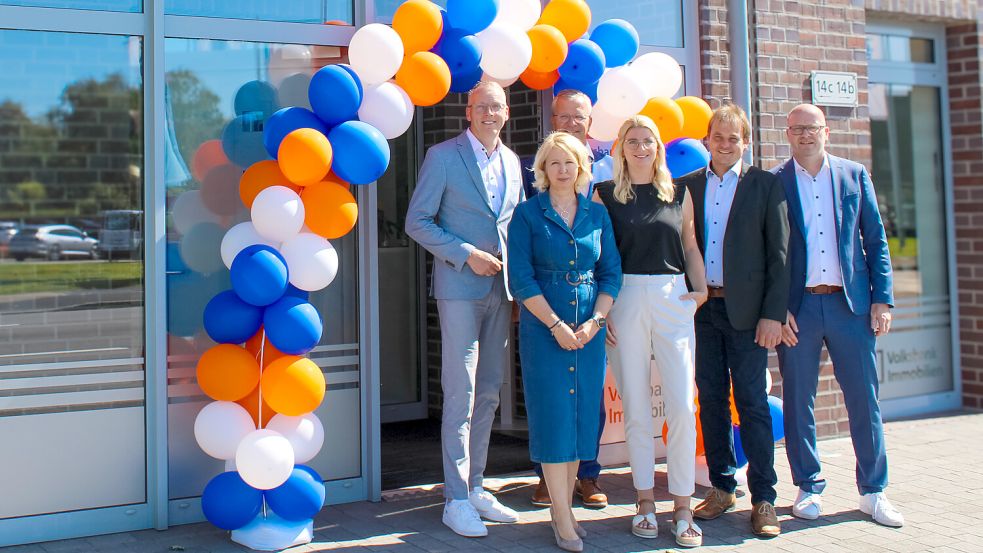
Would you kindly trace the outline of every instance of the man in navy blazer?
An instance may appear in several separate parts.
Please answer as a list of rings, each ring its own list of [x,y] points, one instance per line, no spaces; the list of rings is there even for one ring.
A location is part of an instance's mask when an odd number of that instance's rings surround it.
[[[516,522],[519,516],[482,488],[489,438],[507,365],[512,306],[504,268],[508,228],[514,208],[524,199],[519,159],[499,138],[509,113],[503,88],[494,82],[479,82],[469,94],[466,115],[471,126],[463,134],[428,149],[407,213],[405,227],[407,234],[434,255],[432,293],[437,302],[441,329],[442,355],[441,385],[443,394],[441,438],[446,502],[442,521],[459,535],[474,537],[488,535],[481,517],[497,522]]]
[[[782,344],[778,348],[779,367],[783,376],[784,420],[787,453],[794,483],[799,489],[793,508],[793,516],[813,520],[821,514],[820,495],[827,484],[822,477],[816,442],[814,407],[823,345],[827,348],[845,400],[853,444],[857,460],[856,471],[860,509],[882,525],[897,527],[904,525],[901,513],[890,504],[883,492],[888,483],[887,464],[878,394],[878,377],[875,362],[875,338],[889,333],[893,303],[892,270],[888,246],[870,175],[863,165],[825,153],[829,132],[823,112],[813,105],[801,104],[789,112],[786,132],[793,158],[773,169],[785,187],[790,225],[788,255],[791,277],[787,323],[783,327]]]

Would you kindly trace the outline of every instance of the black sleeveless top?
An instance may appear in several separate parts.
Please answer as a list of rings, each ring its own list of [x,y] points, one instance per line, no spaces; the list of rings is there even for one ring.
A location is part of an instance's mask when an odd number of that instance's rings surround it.
[[[665,274],[685,274],[685,260],[682,242],[682,208],[686,190],[684,185],[675,185],[674,201],[668,203],[659,198],[654,185],[633,185],[634,197],[624,205],[614,198],[614,181],[607,181],[596,184],[596,191],[607,209],[612,221],[615,239],[621,256],[623,273],[648,275]]]

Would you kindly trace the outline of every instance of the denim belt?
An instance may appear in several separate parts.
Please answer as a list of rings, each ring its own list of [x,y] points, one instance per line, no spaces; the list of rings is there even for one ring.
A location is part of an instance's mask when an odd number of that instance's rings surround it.
[[[576,286],[582,284],[590,284],[594,282],[594,275],[593,270],[582,270],[584,271],[572,270],[565,271],[559,270],[550,270],[536,269],[535,276],[537,280],[544,280],[552,282],[558,282],[563,281],[572,286]]]

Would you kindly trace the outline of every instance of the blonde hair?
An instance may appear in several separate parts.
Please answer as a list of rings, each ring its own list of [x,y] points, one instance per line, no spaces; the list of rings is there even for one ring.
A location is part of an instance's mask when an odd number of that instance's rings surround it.
[[[714,111],[708,124],[707,135],[709,135],[715,123],[720,123],[729,124],[740,129],[742,140],[746,143],[750,142],[751,136],[751,127],[749,119],[743,109],[734,104],[727,104]]]
[[[617,141],[612,152],[613,163],[614,197],[620,203],[625,204],[634,197],[631,179],[627,169],[624,148],[627,133],[631,130],[637,128],[646,128],[654,135],[656,149],[652,185],[656,188],[658,197],[666,203],[674,201],[675,189],[672,181],[672,177],[666,165],[666,150],[657,127],[650,117],[642,115],[637,115],[629,118],[624,122],[619,131]]]
[[[575,182],[575,191],[584,193],[592,178],[590,153],[586,145],[569,133],[558,131],[550,133],[538,150],[534,160],[533,167],[535,180],[533,186],[538,192],[543,192],[549,189],[550,185],[545,168],[546,159],[554,149],[558,148],[572,155],[578,166],[578,176]]]

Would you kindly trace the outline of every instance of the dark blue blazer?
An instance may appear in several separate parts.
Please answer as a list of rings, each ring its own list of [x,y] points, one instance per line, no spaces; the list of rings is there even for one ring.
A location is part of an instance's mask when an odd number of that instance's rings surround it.
[[[827,154],[834,187],[835,219],[840,267],[845,295],[850,308],[856,315],[869,314],[871,303],[883,303],[893,306],[893,276],[888,245],[871,178],[865,167],[858,163]],[[793,160],[771,169],[780,179],[785,189],[790,227],[788,258],[791,274],[789,310],[793,315],[797,315],[804,292],[807,276],[806,231]]]

